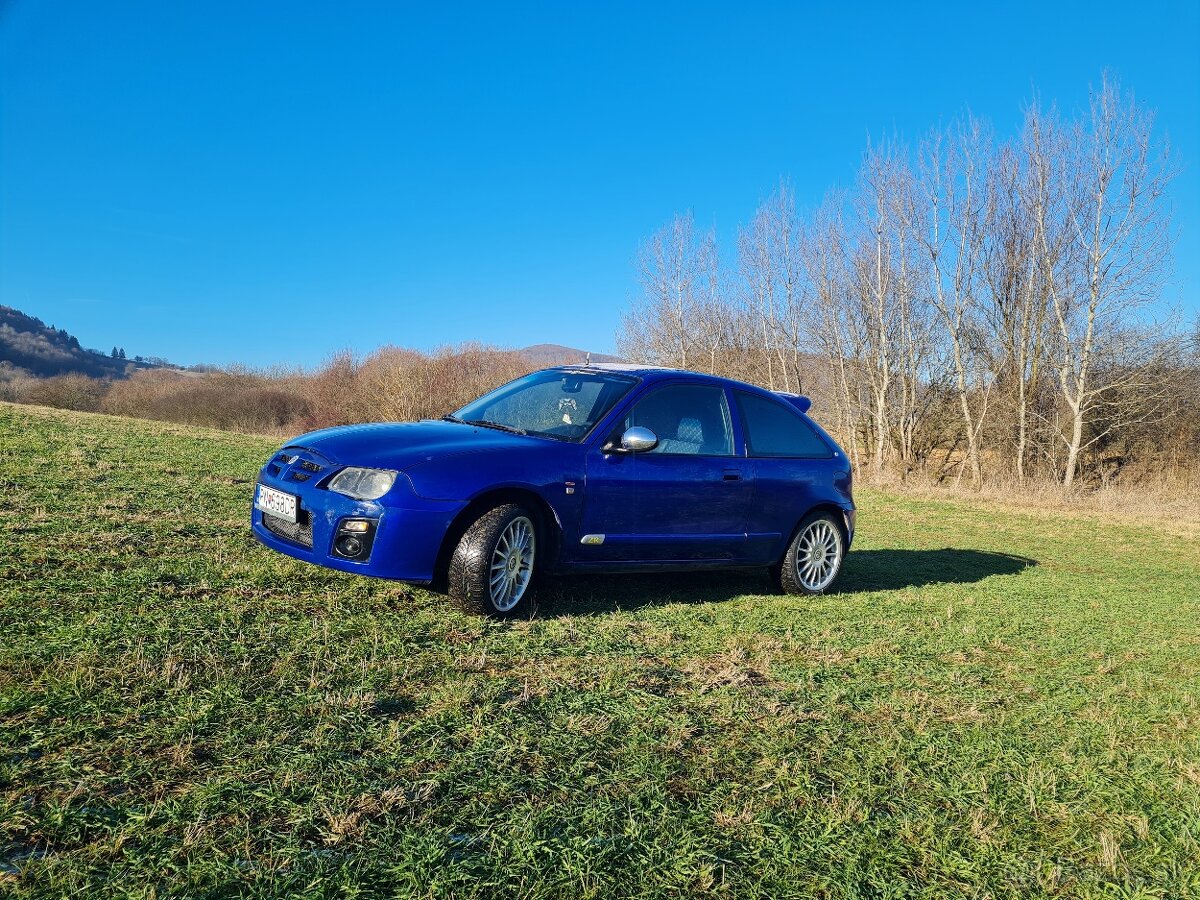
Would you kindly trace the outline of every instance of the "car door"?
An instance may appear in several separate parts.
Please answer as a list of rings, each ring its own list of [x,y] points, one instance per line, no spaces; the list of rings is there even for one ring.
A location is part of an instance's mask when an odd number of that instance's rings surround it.
[[[747,465],[754,471],[755,493],[747,520],[747,553],[749,562],[774,563],[781,557],[793,530],[803,516],[821,497],[820,486],[830,482],[832,469],[836,466],[834,452],[802,415],[784,400],[761,394],[734,390],[735,402],[747,447]]]
[[[576,559],[585,562],[665,563],[691,561],[737,561],[743,557],[752,476],[744,458],[738,454],[733,417],[726,390],[717,384],[675,383],[656,387],[635,400],[608,436],[588,453],[581,540]],[[613,452],[622,434],[634,425],[650,429],[659,440],[653,449],[636,453]]]

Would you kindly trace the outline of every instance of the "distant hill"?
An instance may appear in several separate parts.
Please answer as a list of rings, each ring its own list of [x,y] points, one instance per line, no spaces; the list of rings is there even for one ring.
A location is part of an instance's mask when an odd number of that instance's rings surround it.
[[[537,366],[546,367],[571,364],[582,364],[588,356],[588,351],[556,344],[537,344],[523,348],[519,352]],[[616,356],[592,352],[591,357],[592,362],[624,362],[621,358]]]
[[[14,308],[0,305],[0,364],[7,363],[40,378],[69,373],[79,373],[98,378],[123,378],[140,368],[177,367],[163,359],[155,357],[116,358],[109,352],[82,347],[78,339],[64,329],[55,328]],[[537,367],[584,363],[589,351],[556,344],[541,343],[529,346],[518,351]],[[622,362],[621,357],[593,352],[590,357],[593,362]]]
[[[110,353],[81,347],[79,340],[64,329],[55,329],[36,317],[29,316],[11,307],[0,305],[0,363],[8,363],[33,375],[43,377],[69,373],[78,373],[101,378],[122,378],[136,369],[171,365],[164,360],[114,357]]]

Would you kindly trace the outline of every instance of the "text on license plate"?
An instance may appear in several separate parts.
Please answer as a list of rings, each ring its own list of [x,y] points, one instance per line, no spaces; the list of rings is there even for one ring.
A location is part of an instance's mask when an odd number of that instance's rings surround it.
[[[254,506],[262,511],[294,523],[297,521],[297,497],[274,489],[258,483]]]

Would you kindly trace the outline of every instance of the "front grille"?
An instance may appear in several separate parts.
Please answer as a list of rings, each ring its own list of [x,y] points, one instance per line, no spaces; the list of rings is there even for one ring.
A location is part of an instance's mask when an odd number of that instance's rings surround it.
[[[311,517],[306,511],[301,510],[297,513],[299,521],[295,523],[290,522],[285,519],[263,512],[262,517],[263,525],[276,536],[311,549],[313,545],[313,537]]]
[[[323,470],[323,466],[308,460],[302,460],[298,463],[298,467],[312,473],[318,473]]]

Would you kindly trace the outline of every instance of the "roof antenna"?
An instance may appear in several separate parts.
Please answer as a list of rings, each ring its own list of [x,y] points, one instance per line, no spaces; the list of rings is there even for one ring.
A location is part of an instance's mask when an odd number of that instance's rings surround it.
[[[591,366],[591,355],[590,351],[586,353],[585,363],[585,367]]]

